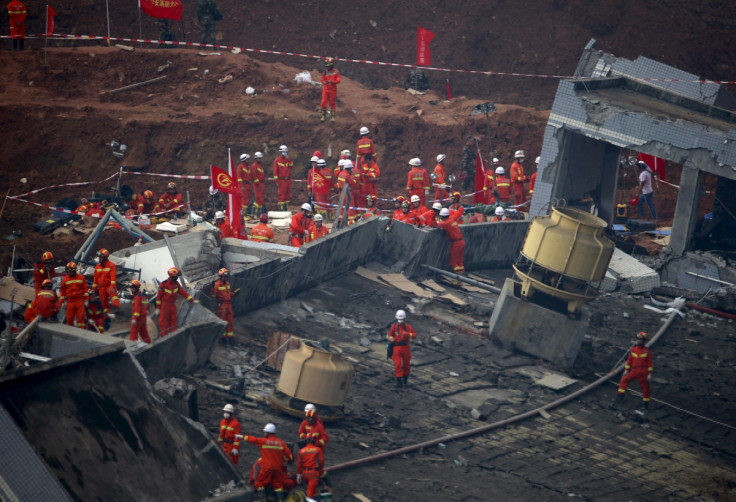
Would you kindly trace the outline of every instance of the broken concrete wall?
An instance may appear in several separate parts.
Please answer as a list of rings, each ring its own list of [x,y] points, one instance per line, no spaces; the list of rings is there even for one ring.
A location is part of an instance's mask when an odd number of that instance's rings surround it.
[[[147,381],[132,356],[113,347],[101,347],[83,356],[71,356],[11,372],[0,377],[0,401],[24,433],[27,440],[74,500],[113,502],[179,500],[186,493],[188,500],[201,500],[220,484],[240,479],[240,475],[203,427],[169,410],[155,398]]]

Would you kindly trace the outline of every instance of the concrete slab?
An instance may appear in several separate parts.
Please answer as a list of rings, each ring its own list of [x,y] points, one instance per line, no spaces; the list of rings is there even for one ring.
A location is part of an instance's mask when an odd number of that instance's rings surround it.
[[[660,286],[660,278],[658,273],[635,258],[618,249],[615,249],[608,268],[612,275],[617,278],[619,291],[634,294],[649,291]]]

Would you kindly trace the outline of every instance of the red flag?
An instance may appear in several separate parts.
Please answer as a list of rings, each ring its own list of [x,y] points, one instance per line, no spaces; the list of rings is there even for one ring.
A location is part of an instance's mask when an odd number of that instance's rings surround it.
[[[228,169],[230,178],[234,181],[235,192],[228,192],[228,196],[226,213],[227,215],[235,235],[239,238],[247,238],[243,233],[243,223],[241,214],[242,196],[240,188],[237,182],[237,166],[233,161],[232,155],[230,149],[228,149],[228,160],[229,164]]]
[[[47,5],[47,15],[46,32],[46,36],[53,36],[55,27],[54,17],[58,15],[53,8],[49,5]]]
[[[452,99],[452,97],[450,87],[449,79],[446,79],[446,89],[447,97],[448,101]]]
[[[477,151],[474,190],[473,203],[478,204],[478,203],[485,205],[486,201],[483,189],[485,178],[485,167],[479,148]]]
[[[666,181],[666,177],[665,160],[648,154],[640,153],[637,158],[637,160],[643,161],[651,168],[654,173],[658,175],[659,179]]]
[[[226,193],[233,193],[240,192],[236,178],[233,178],[220,168],[213,165],[211,167],[211,176],[213,187],[216,189]]]
[[[431,57],[429,45],[436,35],[432,32],[423,28],[418,28],[417,39],[417,66],[429,66],[430,64]]]
[[[181,21],[182,17],[182,4],[181,0],[139,0],[139,8],[148,15],[157,18],[162,18]]]

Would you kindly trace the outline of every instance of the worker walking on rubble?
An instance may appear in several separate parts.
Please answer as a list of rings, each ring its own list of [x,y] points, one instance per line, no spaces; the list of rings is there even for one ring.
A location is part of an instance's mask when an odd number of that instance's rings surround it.
[[[223,409],[223,418],[220,422],[218,442],[232,462],[237,466],[238,463],[241,433],[241,425],[234,415],[235,412],[233,404],[226,404]]]
[[[103,313],[107,315],[109,313],[111,304],[117,307],[120,305],[118,296],[116,279],[117,275],[117,267],[109,258],[109,251],[103,247],[97,253],[98,264],[95,266],[92,289],[95,293],[99,295]]]
[[[636,344],[630,351],[624,369],[624,375],[620,382],[618,392],[618,398],[623,400],[627,387],[632,380],[637,379],[640,385],[643,397],[644,407],[647,408],[650,401],[650,382],[653,370],[652,357],[651,350],[645,345],[649,336],[643,331],[636,334]]]
[[[130,331],[130,341],[137,343],[140,337],[141,343],[150,344],[151,340],[147,327],[148,301],[147,295],[141,291],[141,282],[135,279],[130,282],[130,291],[133,296],[131,313],[132,315]]]
[[[178,325],[176,302],[178,296],[180,296],[190,303],[197,302],[178,281],[181,272],[177,267],[173,267],[168,270],[168,278],[161,283],[157,294],[156,303],[159,327],[160,331],[160,337],[163,337],[177,329]]]
[[[316,433],[308,433],[305,438],[307,444],[298,451],[297,472],[297,480],[300,484],[303,480],[307,485],[307,496],[310,499],[318,495],[318,490],[321,478],[324,472],[324,466],[325,462],[323,449],[316,446]]]
[[[34,265],[34,289],[36,294],[41,291],[43,282],[46,280],[52,281],[55,276],[55,269],[53,265],[54,255],[49,251],[47,251],[42,254],[42,260]]]
[[[322,92],[321,105],[320,103],[321,113],[321,121],[325,121],[328,104],[330,106],[331,112],[330,120],[334,122],[336,115],[336,104],[337,86],[340,82],[341,79],[339,70],[334,68],[334,62],[333,58],[327,58],[324,63],[325,69],[321,76]]]
[[[326,432],[323,421],[317,416],[315,404],[309,403],[305,407],[305,417],[301,423],[299,428],[298,435],[300,440],[305,440],[311,435],[314,439],[314,444],[324,451],[329,440],[329,436]]]
[[[265,437],[257,437],[245,435],[236,435],[235,438],[239,439],[243,439],[247,442],[260,447],[261,452],[262,464],[259,472],[256,478],[255,487],[259,501],[266,501],[266,488],[271,488],[277,494],[277,501],[285,501],[283,464],[293,462],[294,458],[292,453],[285,442],[276,436],[276,428],[274,424],[268,422],[263,430]]]
[[[457,221],[459,215],[451,216],[449,209],[443,208],[439,213],[439,219],[437,226],[443,229],[451,243],[449,257],[450,266],[455,274],[464,274],[465,270],[463,262],[463,258],[465,246],[465,242]]]
[[[410,373],[410,363],[411,357],[410,342],[416,339],[417,335],[413,328],[406,321],[406,312],[403,310],[398,310],[395,315],[396,322],[391,325],[388,333],[389,351],[394,363],[394,372],[396,380],[396,386],[400,387],[408,385],[408,377]]]
[[[66,266],[67,275],[62,280],[60,291],[60,305],[67,304],[66,310],[65,323],[71,326],[75,326],[82,329],[86,328],[86,315],[85,310],[89,301],[89,294],[86,281],[82,275],[77,273],[77,265],[73,262],[69,262]]]
[[[223,343],[234,344],[234,319],[232,305],[232,298],[238,294],[239,290],[231,291],[231,286],[229,282],[229,272],[227,268],[221,268],[218,272],[218,279],[214,284],[211,290],[211,294],[217,303],[216,315],[221,319],[227,322],[226,330],[222,336]]]

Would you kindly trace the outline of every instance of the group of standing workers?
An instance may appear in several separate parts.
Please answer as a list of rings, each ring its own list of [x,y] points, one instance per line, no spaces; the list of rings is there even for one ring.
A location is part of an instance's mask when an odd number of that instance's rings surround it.
[[[266,424],[263,429],[264,436],[252,436],[241,434],[241,425],[235,416],[235,407],[231,404],[226,404],[223,409],[223,416],[219,428],[218,442],[232,462],[237,465],[240,457],[241,441],[260,447],[260,456],[252,466],[250,474],[250,483],[254,488],[260,501],[266,501],[267,491],[272,491],[279,501],[283,501],[290,490],[303,482],[306,486],[309,499],[318,495],[320,484],[328,485],[326,474],[324,453],[329,439],[322,421],[318,416],[314,404],[305,405],[304,418],[298,430],[299,448],[296,458],[297,468],[295,476],[287,471],[287,465],[293,463],[295,459],[293,453],[284,440],[276,436],[276,426],[272,423]]]

